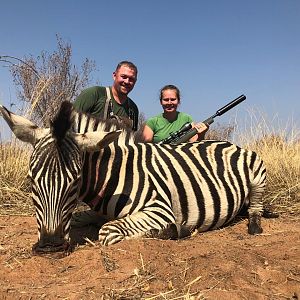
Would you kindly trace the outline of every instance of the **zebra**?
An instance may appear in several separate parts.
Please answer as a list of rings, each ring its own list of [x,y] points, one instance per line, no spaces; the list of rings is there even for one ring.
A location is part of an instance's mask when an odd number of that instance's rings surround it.
[[[249,234],[260,234],[263,230],[261,224],[261,217],[263,213],[263,197],[266,181],[266,169],[262,160],[256,153],[226,141],[206,140],[199,142],[176,145],[145,143],[137,143],[133,134],[117,128],[115,124],[108,126],[106,122],[82,113],[76,112],[70,102],[64,101],[49,128],[41,128],[25,118],[17,115],[0,106],[0,112],[18,139],[33,145],[33,151],[30,159],[28,175],[31,179],[32,197],[35,208],[38,227],[38,240],[32,249],[37,253],[44,253],[66,251],[70,248],[70,220],[79,198],[108,220],[99,230],[99,240],[101,245],[111,245],[126,239],[141,237],[180,238],[190,234],[193,229],[202,232],[222,227],[232,221],[243,207],[247,207],[249,217],[248,230]]]

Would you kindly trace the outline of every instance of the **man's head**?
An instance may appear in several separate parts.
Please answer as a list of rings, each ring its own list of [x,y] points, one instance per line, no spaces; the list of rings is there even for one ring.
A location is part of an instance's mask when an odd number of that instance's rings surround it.
[[[119,95],[120,96],[126,96],[127,98],[128,93],[133,89],[137,80],[137,76],[138,72],[137,68],[132,62],[126,61],[122,61],[117,65],[116,69],[113,73],[113,78],[114,80],[113,87]]]

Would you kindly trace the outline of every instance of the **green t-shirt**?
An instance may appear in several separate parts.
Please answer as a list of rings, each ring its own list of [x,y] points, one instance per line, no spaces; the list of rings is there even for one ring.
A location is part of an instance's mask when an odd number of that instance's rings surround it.
[[[73,104],[76,110],[91,114],[92,115],[103,118],[105,104],[107,97],[106,91],[106,87],[99,86],[95,86],[86,89],[82,91]],[[121,105],[115,101],[112,94],[111,87],[110,88],[111,94],[111,98],[113,114],[122,117],[132,120],[133,125],[132,128],[137,131],[138,124],[138,120],[139,112],[137,107],[135,103],[128,97],[125,102]]]
[[[148,119],[145,124],[150,127],[154,133],[153,138],[153,143],[157,143],[166,138],[172,133],[177,131],[181,129],[182,126],[188,122],[193,122],[192,117],[186,113],[178,112],[177,115],[176,119],[174,121],[170,122],[165,118],[164,118],[162,113],[158,115]]]

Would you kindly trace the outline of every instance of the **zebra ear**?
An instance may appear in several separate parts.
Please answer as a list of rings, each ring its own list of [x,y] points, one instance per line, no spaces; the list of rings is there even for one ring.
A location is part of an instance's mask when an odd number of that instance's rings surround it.
[[[107,146],[118,138],[122,131],[123,130],[116,130],[118,131],[106,132],[89,132],[82,134],[73,134],[73,136],[81,150],[82,151],[86,151],[90,152],[97,151]]]
[[[0,111],[4,119],[5,120],[12,131],[19,140],[35,145],[37,141],[43,137],[48,133],[49,133],[49,129],[44,128],[40,128],[35,124],[29,120],[24,117],[15,114],[6,109],[4,106],[0,105]]]

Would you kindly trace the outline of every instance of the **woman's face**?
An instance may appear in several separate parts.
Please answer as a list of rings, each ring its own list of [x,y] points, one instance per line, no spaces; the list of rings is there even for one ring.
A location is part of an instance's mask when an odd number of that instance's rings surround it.
[[[161,104],[164,110],[164,112],[166,112],[168,113],[177,111],[177,108],[179,104],[179,100],[177,97],[177,95],[176,90],[169,89],[163,91],[162,94]]]

